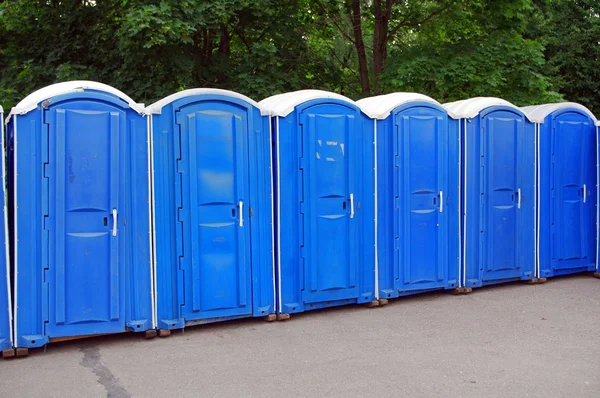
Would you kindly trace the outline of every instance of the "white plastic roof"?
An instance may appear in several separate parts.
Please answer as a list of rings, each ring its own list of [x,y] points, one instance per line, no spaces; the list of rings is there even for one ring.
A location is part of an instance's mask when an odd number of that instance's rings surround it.
[[[25,114],[36,108],[39,103],[56,96],[78,91],[91,90],[103,91],[114,95],[122,99],[128,103],[131,108],[139,113],[143,113],[144,109],[143,104],[138,104],[125,94],[119,90],[111,86],[101,83],[90,81],[70,81],[49,85],[30,94],[18,103],[10,112],[9,117],[13,114]]]
[[[373,118],[382,120],[388,117],[394,109],[402,105],[413,102],[426,102],[441,106],[439,102],[428,96],[418,93],[399,92],[389,94],[366,98],[360,100],[356,102],[364,113]],[[450,117],[456,118],[453,113],[449,112],[448,113]]]
[[[277,116],[284,117],[291,113],[297,106],[308,101],[318,99],[335,99],[347,102],[351,104],[356,104],[354,101],[342,95],[321,90],[301,90],[299,91],[291,92],[275,95],[262,100],[258,103],[267,110],[271,116]]]
[[[588,115],[592,119],[596,125],[600,125],[600,123],[593,113],[586,107],[580,104],[572,102],[563,102],[561,103],[555,103],[539,105],[529,106],[521,108],[521,109],[529,118],[532,122],[537,123],[543,123],[546,117],[552,113],[559,110],[566,109],[574,109],[582,111]]]
[[[147,107],[147,112],[151,114],[160,114],[163,107],[181,98],[198,95],[220,95],[239,99],[249,103],[258,108],[262,115],[269,115],[268,111],[257,102],[246,96],[232,91],[219,89],[205,88],[198,88],[194,89],[190,89],[181,91],[168,96],[152,104]]]
[[[453,113],[458,118],[465,118],[467,119],[475,117],[482,111],[487,108],[493,106],[504,106],[513,108],[518,111],[522,112],[520,109],[511,103],[503,99],[494,97],[476,97],[472,98],[448,103],[442,105],[449,113]]]

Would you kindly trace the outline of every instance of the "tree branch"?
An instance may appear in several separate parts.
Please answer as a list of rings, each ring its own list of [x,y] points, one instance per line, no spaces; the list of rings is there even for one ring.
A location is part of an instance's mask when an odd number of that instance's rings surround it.
[[[400,28],[407,27],[415,27],[423,24],[428,22],[436,16],[441,14],[455,4],[455,1],[452,1],[444,6],[436,10],[431,13],[426,17],[418,21],[404,21],[400,23],[390,30],[387,36],[386,40],[391,39],[397,33]]]
[[[348,62],[343,60],[336,54],[334,49],[329,48],[329,51],[332,57],[338,61],[341,66],[351,71],[352,75],[360,82],[360,78],[356,70],[352,66],[348,64]]]
[[[355,44],[354,39],[348,35],[346,31],[337,23],[336,24],[335,18],[328,18],[339,31],[345,39],[349,41],[350,43]],[[316,1],[313,3],[316,3],[321,9],[324,13],[326,15],[329,17],[327,11],[320,1]]]
[[[397,0],[387,0],[386,3],[386,7],[385,18],[388,22],[391,17],[392,9],[393,9],[393,5],[397,3]]]

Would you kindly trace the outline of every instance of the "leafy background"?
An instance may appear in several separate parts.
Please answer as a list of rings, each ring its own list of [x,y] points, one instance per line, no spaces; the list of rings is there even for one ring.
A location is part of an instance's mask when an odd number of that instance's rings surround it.
[[[86,79],[104,82],[122,90],[138,101],[148,104],[179,90],[197,87],[212,87],[234,90],[258,100],[277,93],[308,88],[316,88],[338,92],[355,99],[395,91],[421,92],[444,102],[475,96],[500,96],[519,106],[564,100],[580,102],[600,115],[600,2],[595,0],[212,0],[0,0],[0,102],[8,109],[30,92],[49,84],[65,80]]]

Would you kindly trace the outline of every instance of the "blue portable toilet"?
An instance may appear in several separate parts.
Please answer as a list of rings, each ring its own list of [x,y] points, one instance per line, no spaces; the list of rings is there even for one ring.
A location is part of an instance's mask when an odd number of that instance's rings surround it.
[[[463,286],[467,288],[517,280],[529,280],[535,278],[535,127],[519,108],[502,99],[489,97],[479,97],[445,104],[445,108],[461,119],[462,179],[462,250]]]
[[[9,248],[8,236],[7,211],[5,189],[5,144],[3,108],[0,105],[0,138],[2,149],[1,184],[1,199],[2,203],[0,207],[2,213],[0,216],[2,224],[0,228],[0,243],[2,243],[0,250],[0,350],[2,356],[9,357],[14,355],[13,347],[12,318],[12,297],[10,287],[10,273],[9,256],[8,252]]]
[[[576,103],[567,102],[525,107],[521,109],[535,123],[536,133],[538,206],[537,207],[537,277],[544,278],[587,271],[596,270],[597,197],[596,178],[597,178],[596,131],[597,118],[585,107]]]
[[[384,299],[439,289],[454,289],[460,287],[459,268],[460,243],[459,214],[459,177],[460,173],[459,124],[437,101],[425,95],[414,93],[393,93],[364,99],[357,102],[363,111],[374,118],[376,150],[376,223],[377,277],[379,297]]]
[[[41,347],[54,339],[129,331],[145,331],[154,328],[153,316],[150,211],[150,191],[148,121],[143,112],[143,108],[122,92],[104,84],[86,81],[74,81],[55,84],[34,92],[18,103],[8,116],[7,135],[9,142],[9,190],[11,221],[15,311],[14,318],[15,348]]]
[[[152,115],[154,193],[157,318],[159,334],[166,335],[170,330],[192,325],[245,317],[267,316],[275,312],[272,211],[271,144],[268,115],[256,102],[240,94],[220,89],[189,89],[169,96],[149,106],[148,110]]]
[[[277,312],[283,316],[312,309],[354,303],[369,303],[375,300],[374,205],[374,164],[373,123],[354,102],[341,95],[318,90],[303,90],[269,97],[259,103],[271,113],[274,142],[276,207],[277,289]]]

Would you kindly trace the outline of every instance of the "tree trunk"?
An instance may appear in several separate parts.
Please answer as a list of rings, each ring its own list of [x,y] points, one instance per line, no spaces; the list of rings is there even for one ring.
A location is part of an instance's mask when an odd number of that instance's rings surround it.
[[[225,24],[221,24],[221,34],[218,51],[220,57],[222,62],[225,67],[217,72],[217,79],[219,84],[223,84],[227,81],[229,69],[230,61],[230,47],[231,37],[228,30],[228,26]]]
[[[368,68],[367,63],[367,58],[362,33],[361,9],[360,0],[346,0],[346,6],[349,18],[352,24],[354,39],[354,43],[357,53],[359,68],[359,77],[363,96],[364,95],[370,95],[370,85]]]
[[[212,66],[213,61],[212,58],[212,52],[214,47],[211,29],[202,29],[197,31],[192,35],[193,43],[193,49],[194,69],[193,74],[195,78],[197,87],[201,87],[207,84],[215,84],[212,78],[210,82],[206,78],[204,71]]]
[[[374,24],[373,47],[373,88],[374,94],[381,94],[381,90],[379,86],[379,77],[384,70],[385,64],[387,57],[387,49],[388,37],[389,21],[393,4],[394,4],[395,0],[386,0],[385,9],[382,8],[382,0],[374,0]]]

